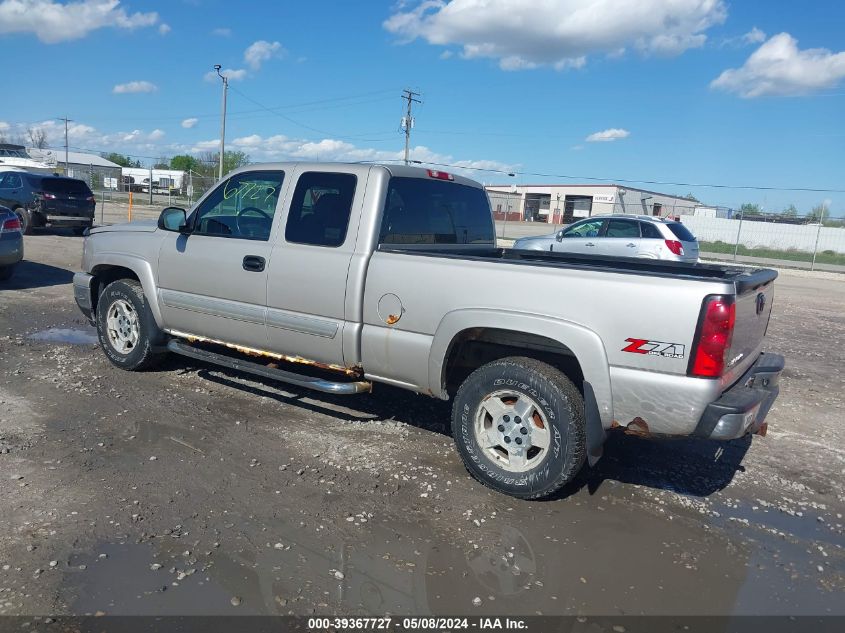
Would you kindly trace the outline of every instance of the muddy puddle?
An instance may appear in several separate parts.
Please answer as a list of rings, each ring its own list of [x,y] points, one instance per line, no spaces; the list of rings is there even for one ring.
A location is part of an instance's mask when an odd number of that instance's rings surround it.
[[[622,505],[622,501],[606,496],[603,501],[586,497],[551,508],[534,504],[486,518],[482,524],[455,522],[453,539],[439,527],[396,519],[362,523],[359,516],[350,525],[326,516],[324,525],[306,527],[282,520],[270,525],[232,525],[235,538],[221,538],[222,545],[191,538],[157,537],[144,544],[105,544],[77,557],[72,566],[88,563],[87,569],[67,577],[77,601],[69,606],[74,613],[144,614],[284,614],[288,613],[401,614],[547,614],[621,615],[636,614],[802,614],[843,613],[834,592],[826,590],[806,566],[805,548],[758,531],[740,532],[744,539],[675,515],[672,520]],[[284,506],[275,515],[285,517]]]
[[[98,344],[97,330],[93,327],[83,328],[51,328],[28,335],[29,339],[33,340],[74,345],[94,345]]]

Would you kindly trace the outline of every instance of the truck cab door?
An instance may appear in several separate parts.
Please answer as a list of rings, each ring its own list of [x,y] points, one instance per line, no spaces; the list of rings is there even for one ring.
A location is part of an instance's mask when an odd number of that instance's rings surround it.
[[[266,322],[271,351],[333,365],[351,365],[357,362],[357,338],[362,318],[360,306],[366,269],[365,265],[352,268],[370,166],[311,165],[297,168],[291,183],[290,201],[284,224],[280,229],[268,268]],[[344,339],[350,344],[345,355]]]
[[[266,351],[268,344],[265,321],[267,277],[276,209],[283,194],[285,175],[281,170],[256,170],[235,174],[219,185],[195,207],[188,219],[188,226],[193,229],[187,234],[168,231],[161,245],[158,266],[158,293],[165,329]]]
[[[598,251],[598,247],[600,240],[599,236],[602,228],[603,223],[602,219],[589,220],[581,221],[570,226],[563,230],[560,239],[553,242],[551,250],[554,252],[560,252],[584,254],[594,254]]]

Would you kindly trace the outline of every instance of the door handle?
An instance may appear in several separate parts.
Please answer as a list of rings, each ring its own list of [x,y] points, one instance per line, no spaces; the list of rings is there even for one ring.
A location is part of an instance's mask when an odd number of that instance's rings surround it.
[[[585,246],[588,247],[593,247],[596,245],[593,243],[586,243]]]
[[[251,255],[246,255],[243,259],[242,265],[244,270],[252,272],[262,272],[265,268],[265,260],[263,257]]]
[[[630,247],[634,247],[637,246],[633,243],[629,243],[625,246]]]

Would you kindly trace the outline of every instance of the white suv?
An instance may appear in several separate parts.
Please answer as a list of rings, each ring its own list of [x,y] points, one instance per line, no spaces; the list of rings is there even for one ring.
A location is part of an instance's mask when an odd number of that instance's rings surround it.
[[[696,238],[682,223],[673,220],[642,215],[617,215],[595,216],[578,221],[550,235],[520,238],[513,245],[514,249],[590,254],[603,256],[636,257],[697,263],[699,256],[699,246]]]

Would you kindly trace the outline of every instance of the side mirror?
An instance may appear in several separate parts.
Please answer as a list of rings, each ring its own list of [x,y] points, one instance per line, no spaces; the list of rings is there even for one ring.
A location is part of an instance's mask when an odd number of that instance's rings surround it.
[[[557,233],[556,238],[556,239],[558,242],[562,241],[562,240],[564,236],[564,230],[562,229]]]
[[[160,215],[158,221],[158,228],[163,230],[184,233],[191,232],[187,226],[186,212],[184,209],[176,207],[168,207],[163,210]]]

